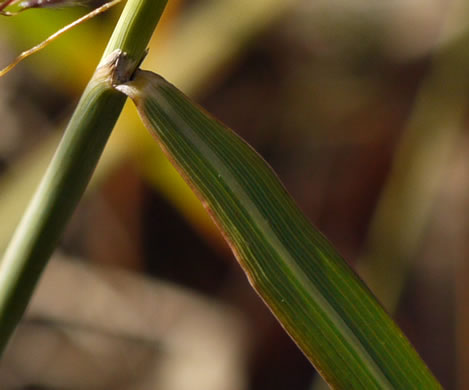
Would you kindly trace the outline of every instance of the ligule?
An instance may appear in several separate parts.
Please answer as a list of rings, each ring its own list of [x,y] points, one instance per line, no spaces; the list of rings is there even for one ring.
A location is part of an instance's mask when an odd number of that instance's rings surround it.
[[[171,161],[197,194],[223,233],[251,283],[287,331],[332,387],[341,389],[364,388],[369,389],[410,388],[440,389],[439,385],[407,340],[364,285],[328,242],[303,215],[266,162],[238,136],[209,115],[161,77],[150,72],[137,71],[133,80],[116,88],[133,99],[145,124],[156,138]]]

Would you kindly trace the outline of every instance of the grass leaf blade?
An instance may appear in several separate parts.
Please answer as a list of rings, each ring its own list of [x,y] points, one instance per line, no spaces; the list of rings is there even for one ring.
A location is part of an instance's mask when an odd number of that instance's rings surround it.
[[[253,286],[297,344],[332,387],[342,389],[406,389],[415,388],[436,389],[441,388],[413,348],[366,287],[324,237],[314,228],[297,207],[272,170],[255,151],[233,132],[211,117],[165,80],[151,72],[137,71],[134,81],[115,87],[133,99],[146,125],[156,137],[167,155],[198,195],[223,233]]]

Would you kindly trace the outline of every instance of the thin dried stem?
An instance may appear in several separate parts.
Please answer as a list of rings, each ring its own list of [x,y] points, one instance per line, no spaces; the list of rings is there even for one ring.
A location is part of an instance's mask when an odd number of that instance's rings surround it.
[[[18,56],[6,67],[0,71],[0,77],[2,77],[10,71],[19,63],[28,57],[36,53],[44,48],[52,42],[63,34],[72,29],[80,24],[89,20],[100,14],[105,12],[122,1],[123,0],[113,0],[107,3],[106,3],[92,11],[80,18],[69,24],[59,30],[37,45],[23,52]],[[13,13],[8,13],[11,15]]]
[[[7,7],[14,4],[20,0],[5,0],[4,2],[0,4],[0,11],[2,11]],[[10,13],[2,12],[2,14],[9,16],[13,13]]]

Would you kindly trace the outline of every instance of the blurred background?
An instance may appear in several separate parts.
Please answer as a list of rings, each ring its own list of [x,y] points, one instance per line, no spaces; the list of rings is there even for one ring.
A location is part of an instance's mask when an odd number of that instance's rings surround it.
[[[469,0],[398,0],[383,3],[370,0],[170,0],[143,67],[158,72],[239,133],[271,164],[305,213],[350,262],[396,320],[446,389],[469,389],[469,142],[467,109],[469,105]],[[237,390],[324,389],[313,368],[254,293],[223,240],[192,193],[175,172],[141,124],[133,106],[127,104],[90,185],[46,271],[29,310],[0,364],[1,389],[86,389]],[[65,35],[0,80],[0,252],[3,251],[56,146],[81,93],[93,71],[120,12],[120,6]],[[0,19],[0,67],[8,64],[15,56],[86,12],[85,7],[29,11],[16,17]]]

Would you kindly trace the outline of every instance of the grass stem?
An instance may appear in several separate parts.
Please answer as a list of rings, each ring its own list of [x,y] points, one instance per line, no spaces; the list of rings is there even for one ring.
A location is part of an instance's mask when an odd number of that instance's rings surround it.
[[[143,56],[147,45],[168,0],[128,0],[96,72],[86,88],[64,134],[63,138],[9,245],[0,264],[0,354],[4,350],[11,335],[26,309],[40,276],[60,238],[65,226],[76,207],[87,185],[125,102],[125,97],[112,88],[109,77],[113,71],[112,67],[106,70],[107,61],[116,50],[126,53],[125,60],[127,67],[136,67]]]

